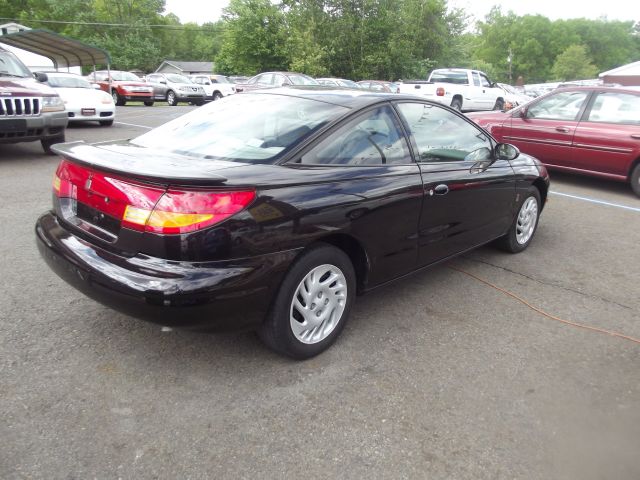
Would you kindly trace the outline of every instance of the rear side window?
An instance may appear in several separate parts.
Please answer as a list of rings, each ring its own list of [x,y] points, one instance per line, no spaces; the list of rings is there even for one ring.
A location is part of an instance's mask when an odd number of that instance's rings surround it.
[[[483,148],[491,149],[491,143],[488,135],[478,128],[457,115],[444,108],[432,104],[412,103],[400,103],[398,107],[405,121],[415,140],[418,151],[418,161],[425,162],[452,162],[470,160],[476,157],[469,155]]]
[[[341,165],[374,165],[412,163],[406,140],[390,106],[383,106],[367,112],[350,121],[341,127],[309,152],[303,156],[300,163],[306,164]]]
[[[529,107],[527,111],[527,118],[551,119],[556,120],[566,120],[568,121],[575,120],[588,95],[588,91],[582,91],[574,92],[569,91],[558,93],[542,99]]]
[[[588,121],[608,123],[623,124],[640,125],[640,95],[618,92],[601,92],[597,96],[589,114]]]

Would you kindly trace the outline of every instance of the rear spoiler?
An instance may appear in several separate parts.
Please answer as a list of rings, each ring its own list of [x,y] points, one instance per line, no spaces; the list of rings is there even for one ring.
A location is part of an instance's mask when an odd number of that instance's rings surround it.
[[[214,160],[187,156],[159,151],[125,142],[111,142],[102,144],[90,145],[82,141],[78,141],[53,145],[51,149],[61,156],[84,166],[97,169],[118,175],[163,184],[196,184],[201,185],[222,184],[228,179],[216,172],[222,169],[220,163]]]

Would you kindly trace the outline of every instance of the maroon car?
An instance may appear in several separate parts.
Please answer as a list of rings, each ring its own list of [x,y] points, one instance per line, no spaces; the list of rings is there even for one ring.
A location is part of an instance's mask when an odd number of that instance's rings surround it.
[[[635,194],[640,196],[640,88],[630,87],[573,87],[556,90],[527,104],[508,112],[472,113],[467,116],[487,130],[498,140],[516,145],[520,150],[539,159],[549,168],[564,171],[597,176],[630,183]]]

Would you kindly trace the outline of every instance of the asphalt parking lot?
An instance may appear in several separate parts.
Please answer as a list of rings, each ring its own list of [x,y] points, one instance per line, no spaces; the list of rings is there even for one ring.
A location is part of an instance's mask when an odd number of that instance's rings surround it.
[[[552,191],[532,247],[518,255],[509,255],[487,247],[358,299],[349,323],[333,348],[308,362],[293,362],[269,352],[253,334],[215,335],[163,330],[100,306],[63,283],[39,259],[32,229],[37,216],[51,206],[51,181],[58,159],[43,154],[39,144],[0,145],[1,258],[0,321],[0,479],[96,479],[350,478],[357,479],[640,479],[640,343],[559,322],[534,310],[485,282],[506,290],[555,317],[640,339],[640,202],[625,184],[552,173]],[[98,141],[136,136],[195,107],[119,107],[114,127],[82,126],[67,129],[67,140]]]

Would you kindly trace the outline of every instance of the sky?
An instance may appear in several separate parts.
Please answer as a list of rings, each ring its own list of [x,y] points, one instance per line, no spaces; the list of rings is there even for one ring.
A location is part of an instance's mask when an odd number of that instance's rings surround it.
[[[533,14],[541,14],[553,20],[575,18],[585,18],[594,19],[605,17],[610,20],[629,20],[640,21],[640,0],[596,0],[592,1],[586,0],[448,0],[449,6],[463,8],[476,20],[483,20],[493,5],[501,5],[504,13],[511,10],[518,15]],[[229,0],[166,0],[166,11],[177,15],[183,23],[192,22],[200,24],[219,19],[223,8],[227,6]]]

